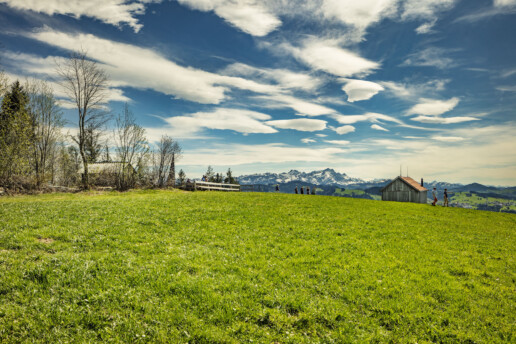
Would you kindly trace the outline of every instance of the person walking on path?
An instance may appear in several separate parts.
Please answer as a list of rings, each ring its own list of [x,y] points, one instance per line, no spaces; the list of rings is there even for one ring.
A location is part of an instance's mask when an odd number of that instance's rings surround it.
[[[276,190],[275,188],[276,192],[279,192],[280,191],[279,186],[279,184],[276,184]]]
[[[444,207],[448,207],[449,205],[449,203],[447,190],[445,187],[444,192],[444,201],[443,205]]]
[[[433,206],[435,206],[438,200],[437,197],[437,192],[435,186],[432,191],[433,199],[432,207]]]
[[[304,187],[301,187],[300,192],[300,194],[304,194]]]
[[[295,190],[295,194],[298,194],[298,188],[296,185]]]
[[[306,188],[306,194],[309,195],[310,195],[310,188],[308,185]]]

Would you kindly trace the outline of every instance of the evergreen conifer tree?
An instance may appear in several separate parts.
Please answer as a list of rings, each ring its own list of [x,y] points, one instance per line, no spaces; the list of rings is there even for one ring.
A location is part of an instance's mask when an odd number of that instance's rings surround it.
[[[27,108],[29,100],[28,95],[17,80],[5,95],[2,101],[0,113],[0,184],[8,188],[12,187],[16,176],[27,176],[30,170],[30,161],[29,159],[33,142],[33,126],[32,119]]]

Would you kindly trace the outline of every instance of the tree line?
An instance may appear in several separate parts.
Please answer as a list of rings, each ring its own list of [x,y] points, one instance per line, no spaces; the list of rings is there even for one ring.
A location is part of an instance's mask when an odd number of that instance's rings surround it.
[[[79,186],[86,190],[95,185],[110,186],[122,191],[135,187],[163,187],[176,185],[176,163],[182,157],[180,143],[165,134],[152,150],[143,128],[137,122],[127,103],[119,114],[115,114],[107,107],[109,78],[97,63],[87,57],[86,53],[79,51],[56,65],[56,71],[60,78],[59,83],[76,111],[77,126],[75,135],[67,135],[62,132],[66,123],[54,92],[47,81],[26,80],[23,84],[18,80],[9,85],[6,75],[0,71],[0,186],[8,191],[37,190],[52,185],[71,187]],[[106,132],[107,124],[114,122],[114,128],[109,136]],[[182,169],[178,174],[181,181],[187,179]],[[73,144],[67,143],[66,136],[72,139]],[[90,167],[97,167],[93,172]]]

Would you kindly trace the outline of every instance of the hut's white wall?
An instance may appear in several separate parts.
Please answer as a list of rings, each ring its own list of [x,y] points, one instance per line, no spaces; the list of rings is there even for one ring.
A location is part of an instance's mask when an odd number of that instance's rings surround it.
[[[382,192],[382,200],[387,201],[407,202],[422,203],[426,203],[426,191],[422,191],[422,192],[415,190],[404,182],[399,179],[397,179],[386,188]]]

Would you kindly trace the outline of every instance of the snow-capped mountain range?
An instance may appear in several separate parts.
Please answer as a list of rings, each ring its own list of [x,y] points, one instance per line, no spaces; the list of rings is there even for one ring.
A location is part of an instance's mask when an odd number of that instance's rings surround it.
[[[297,182],[316,185],[328,185],[345,186],[355,184],[372,183],[362,179],[350,177],[344,173],[339,173],[332,169],[328,168],[323,170],[308,172],[303,172],[296,170],[292,170],[288,172],[278,173],[264,173],[248,175],[243,175],[238,177],[239,183],[243,185],[256,184],[266,185],[277,184],[283,184],[293,182]],[[385,180],[372,181],[382,183]]]

